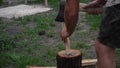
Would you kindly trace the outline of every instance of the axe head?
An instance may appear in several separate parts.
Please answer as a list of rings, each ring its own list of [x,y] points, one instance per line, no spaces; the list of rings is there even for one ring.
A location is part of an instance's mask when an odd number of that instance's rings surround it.
[[[60,0],[60,6],[58,14],[55,20],[55,21],[60,22],[64,22],[64,12],[66,0]]]
[[[60,12],[59,12],[55,20],[55,21],[60,22],[64,22],[64,13]]]

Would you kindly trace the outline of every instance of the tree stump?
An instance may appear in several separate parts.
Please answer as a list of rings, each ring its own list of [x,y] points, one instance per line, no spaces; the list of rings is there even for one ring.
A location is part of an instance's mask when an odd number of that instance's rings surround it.
[[[69,50],[69,52],[66,52],[66,50],[65,50],[58,52],[58,53],[56,57],[57,63],[57,68],[82,68],[82,62],[81,64],[82,60],[82,52],[81,54],[80,50]]]

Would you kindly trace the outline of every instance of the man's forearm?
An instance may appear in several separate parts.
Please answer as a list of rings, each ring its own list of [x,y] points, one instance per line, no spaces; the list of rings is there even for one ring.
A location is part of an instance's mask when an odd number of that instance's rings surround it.
[[[78,20],[79,6],[79,0],[66,0],[65,13],[65,22],[67,29],[68,33],[70,33],[70,36],[72,34],[74,30]]]

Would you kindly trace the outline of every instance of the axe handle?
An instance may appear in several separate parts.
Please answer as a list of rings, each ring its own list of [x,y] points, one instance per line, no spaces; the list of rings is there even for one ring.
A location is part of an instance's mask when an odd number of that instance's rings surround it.
[[[70,40],[68,36],[66,44],[66,51],[70,51]]]

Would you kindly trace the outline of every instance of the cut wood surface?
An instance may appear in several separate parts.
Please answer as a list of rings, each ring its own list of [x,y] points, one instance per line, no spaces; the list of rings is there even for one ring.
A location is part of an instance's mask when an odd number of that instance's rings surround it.
[[[97,59],[85,59],[83,60],[82,61],[82,66],[87,66],[96,65],[97,61]],[[42,67],[32,66],[28,66],[25,68],[57,68],[55,67]]]

